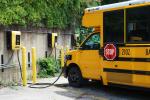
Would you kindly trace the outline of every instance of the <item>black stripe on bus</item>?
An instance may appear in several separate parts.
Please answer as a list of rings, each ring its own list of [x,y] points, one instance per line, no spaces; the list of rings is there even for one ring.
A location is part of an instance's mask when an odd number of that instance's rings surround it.
[[[105,71],[103,72],[110,72],[123,73],[132,74],[145,75],[150,75],[150,71],[145,71],[133,70],[119,69],[115,69],[107,68],[102,69]]]
[[[116,58],[116,61],[128,61],[141,62],[150,62],[150,58],[129,58],[120,57]]]
[[[117,57],[112,61],[123,61],[136,62],[150,62],[150,58],[127,58],[121,57]],[[104,56],[103,60],[106,61],[110,61],[108,60],[107,60]]]

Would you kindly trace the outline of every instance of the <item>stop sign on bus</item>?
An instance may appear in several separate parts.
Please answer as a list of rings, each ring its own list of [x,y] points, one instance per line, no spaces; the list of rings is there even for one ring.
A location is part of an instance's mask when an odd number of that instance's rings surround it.
[[[104,57],[108,60],[114,60],[116,57],[116,48],[114,44],[107,44],[104,48]]]

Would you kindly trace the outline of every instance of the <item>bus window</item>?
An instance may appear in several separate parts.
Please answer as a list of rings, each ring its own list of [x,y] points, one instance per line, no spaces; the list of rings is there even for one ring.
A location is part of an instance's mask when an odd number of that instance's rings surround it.
[[[124,41],[124,11],[122,10],[114,10],[116,11],[112,11],[104,12],[104,41],[105,43],[108,42],[123,43]]]
[[[147,6],[143,7],[133,8],[127,9],[127,42],[130,43],[143,43],[150,42],[150,17],[149,19],[150,15],[150,6]]]
[[[83,50],[99,50],[100,48],[100,37],[99,33],[98,33],[91,35],[83,44],[82,46],[81,46]]]

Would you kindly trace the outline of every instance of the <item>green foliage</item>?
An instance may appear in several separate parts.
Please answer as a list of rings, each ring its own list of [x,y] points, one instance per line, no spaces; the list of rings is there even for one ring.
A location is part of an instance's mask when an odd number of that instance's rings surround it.
[[[93,28],[91,28],[79,27],[80,28],[76,28],[75,33],[75,34],[79,34],[79,38],[78,39],[80,40],[77,41],[78,43],[79,44],[83,42],[83,40],[85,40],[88,35],[93,32]]]
[[[11,25],[15,25],[32,26],[44,27],[53,28],[65,28],[71,26],[69,25],[73,26],[76,19],[77,18],[79,17],[80,5],[80,0],[0,0],[0,24],[3,25],[7,26]]]
[[[47,58],[43,58],[39,59],[37,63],[38,63],[39,67],[39,71],[38,76],[44,78],[51,76],[54,76],[56,72],[57,73],[58,73],[60,69],[60,65],[59,61],[57,61],[53,58],[55,57],[51,57]]]
[[[83,12],[85,8],[90,7],[101,5],[101,3],[96,0],[0,0],[0,25],[9,26],[13,25],[30,26],[38,27],[57,28],[63,29],[67,28],[71,28],[75,29],[75,28],[80,26],[81,24],[81,20]],[[103,0],[102,4],[115,3],[113,2],[126,1],[124,0]]]
[[[25,10],[22,6],[20,6],[18,5],[22,3],[22,0],[1,0],[0,3],[0,24],[3,25],[18,24],[23,25],[25,24],[25,20],[21,18],[24,18],[26,15],[27,14]]]
[[[88,0],[0,0],[0,25],[8,26],[13,25],[33,26],[39,27],[58,28],[64,29],[65,28],[76,27],[80,25],[81,23],[81,18],[83,11],[86,7],[90,7],[99,5],[100,3],[94,0],[92,0],[89,2],[86,1]]]

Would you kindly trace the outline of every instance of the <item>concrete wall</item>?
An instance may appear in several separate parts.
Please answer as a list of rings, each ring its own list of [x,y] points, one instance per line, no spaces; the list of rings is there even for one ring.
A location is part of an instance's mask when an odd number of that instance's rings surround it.
[[[0,81],[6,82],[15,81],[19,81],[21,79],[20,76],[18,61],[17,57],[17,53],[18,52],[14,51],[13,56],[12,55],[12,51],[8,51],[6,48],[6,37],[4,31],[0,31],[0,56],[3,54],[4,60],[5,65],[11,57],[12,56],[12,59],[10,61],[8,66],[4,67],[5,66],[0,66]],[[31,56],[31,48],[34,47],[37,49],[37,58],[45,57],[45,53],[47,50],[48,55],[50,54],[51,50],[51,48],[48,48],[47,39],[47,32],[52,32],[49,30],[44,31],[39,30],[34,31],[30,30],[31,31],[24,31],[23,29],[21,37],[21,42],[22,46],[25,46],[27,50],[27,62],[28,60],[28,53],[30,53],[30,58]],[[68,31],[55,30],[54,32],[60,33],[58,37],[58,45],[60,45],[64,47],[68,46],[71,47],[71,31],[67,30]],[[28,71],[28,75],[31,79],[31,66],[28,66],[27,64]],[[21,49],[19,52],[20,62],[21,60]],[[57,50],[57,57],[59,54],[59,50]],[[0,64],[2,63],[1,58],[1,56],[0,59]],[[10,65],[14,65],[12,66],[10,66]],[[31,57],[30,60],[31,62]]]

